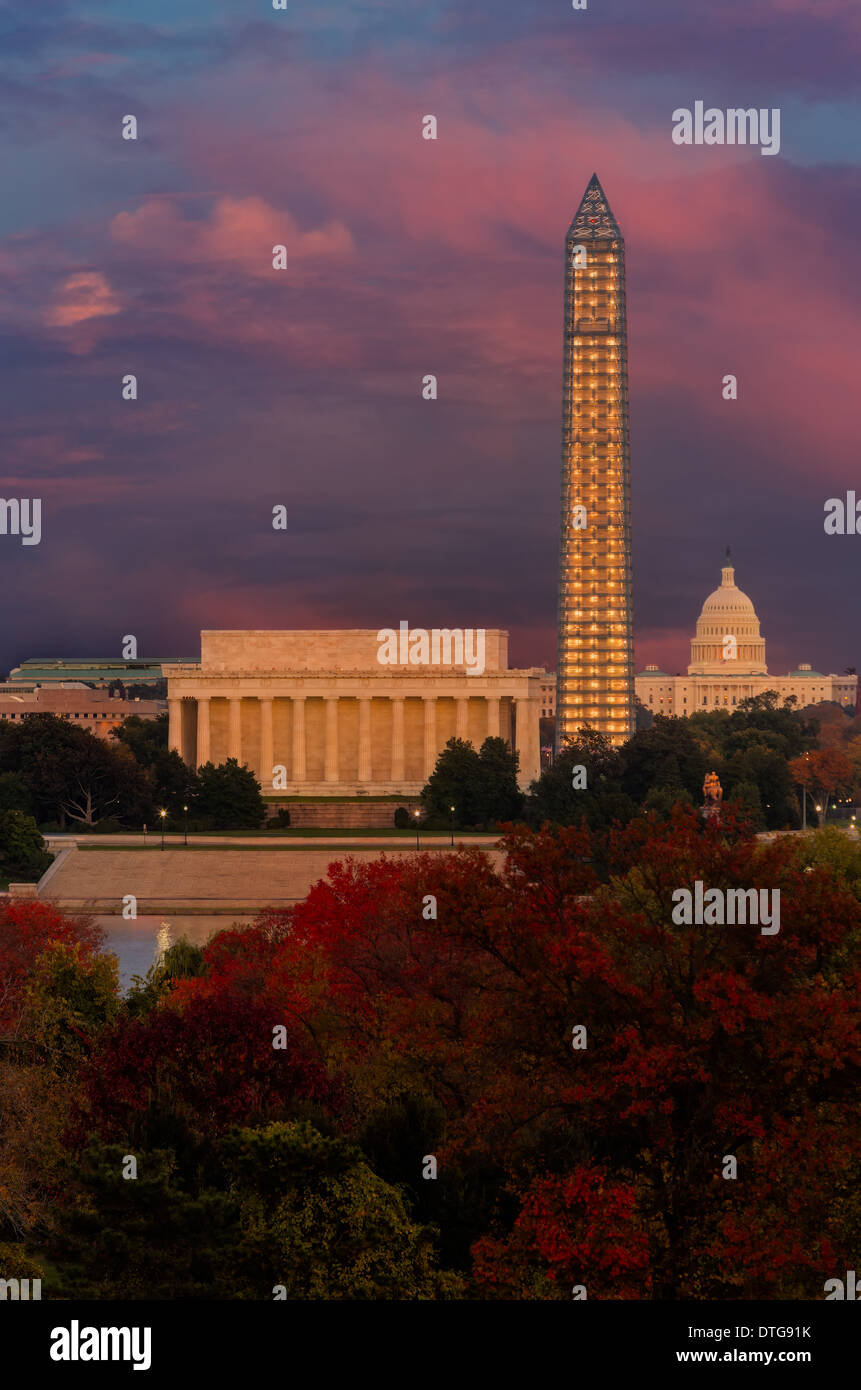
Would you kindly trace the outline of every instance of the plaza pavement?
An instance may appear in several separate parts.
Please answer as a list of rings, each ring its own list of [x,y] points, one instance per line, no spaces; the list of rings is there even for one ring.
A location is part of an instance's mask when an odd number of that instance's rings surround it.
[[[164,849],[92,849],[64,848],[40,882],[38,897],[68,911],[121,914],[125,896],[135,896],[137,913],[183,912],[187,914],[260,909],[266,906],[283,906],[304,899],[315,882],[326,877],[330,863],[352,856],[357,861],[376,859],[382,851],[365,841],[344,845],[316,841],[316,847],[283,849],[227,848],[207,851],[171,847]],[[388,859],[416,853],[414,842],[383,850]],[[449,841],[426,846],[432,852],[449,851]],[[489,850],[496,865],[504,858],[499,851]]]

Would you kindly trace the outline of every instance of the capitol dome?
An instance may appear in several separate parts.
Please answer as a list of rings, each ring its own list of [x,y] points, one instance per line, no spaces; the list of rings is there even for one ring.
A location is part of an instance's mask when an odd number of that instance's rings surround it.
[[[729,550],[726,563],[722,570],[721,585],[710,594],[704,602],[691,645],[691,661],[687,674],[767,674],[764,638],[760,634],[760,625],[752,600],[735,585],[734,568],[729,562]]]

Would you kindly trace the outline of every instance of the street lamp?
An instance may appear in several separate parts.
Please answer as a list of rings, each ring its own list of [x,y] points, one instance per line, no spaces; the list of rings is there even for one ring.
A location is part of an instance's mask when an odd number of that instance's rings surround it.
[[[167,812],[165,809],[161,809],[159,813],[161,820],[161,850],[165,850],[165,823]]]
[[[418,851],[420,847],[419,838],[419,828],[420,810],[416,808],[413,813],[414,814],[416,829],[416,847]]]
[[[188,806],[184,804],[183,808],[184,815],[184,843],[187,847],[188,841]]]
[[[452,848],[453,846],[454,816],[455,810],[455,806],[451,804],[450,808],[451,830],[451,838],[450,842]]]

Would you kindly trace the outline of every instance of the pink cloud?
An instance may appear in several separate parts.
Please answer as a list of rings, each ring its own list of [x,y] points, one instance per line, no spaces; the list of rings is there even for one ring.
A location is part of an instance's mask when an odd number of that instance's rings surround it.
[[[558,388],[559,297],[549,298],[538,244],[561,259],[564,232],[593,167],[598,170],[628,241],[631,362],[639,390],[676,393],[683,378],[697,409],[722,428],[730,424],[719,383],[726,372],[740,376],[734,422],[752,438],[765,429],[786,444],[785,468],[798,477],[809,467],[809,450],[825,449],[843,470],[853,381],[854,303],[829,270],[841,252],[836,236],[806,200],[798,200],[791,172],[745,148],[684,149],[672,144],[670,102],[664,120],[636,124],[606,107],[585,129],[572,120],[568,95],[535,89],[533,73],[507,70],[504,119],[500,119],[496,89],[480,68],[466,84],[461,66],[429,75],[419,95],[379,68],[351,69],[336,93],[327,88],[325,120],[311,77],[298,71],[282,117],[298,105],[308,116],[292,152],[290,176],[358,231],[367,269],[384,271],[400,247],[415,272],[401,278],[390,308],[389,334],[402,333],[408,360],[411,340],[406,324],[421,325],[421,339],[462,347],[471,365],[448,389],[485,404],[504,393],[511,411],[548,403]],[[278,188],[281,113],[275,110],[271,133],[205,126],[195,111],[180,118],[180,142],[208,182],[227,177],[234,187]],[[799,324],[828,322],[829,332],[813,354]],[[421,139],[421,116],[429,111],[439,115],[439,140]],[[799,274],[799,249],[816,243],[816,263]],[[585,84],[592,76],[588,58],[578,52],[576,67]],[[366,332],[353,354],[366,361],[371,348]],[[331,139],[333,120],[351,132],[341,143]],[[258,319],[252,330],[262,338],[270,332]],[[361,301],[363,276],[349,291]],[[315,325],[296,318],[299,335]],[[765,228],[775,231],[764,255]],[[363,111],[360,130],[354,128],[356,108]],[[342,321],[350,332],[349,301]],[[448,274],[437,269],[447,254]]]
[[[58,291],[55,303],[45,311],[45,322],[51,327],[72,327],[89,320],[114,315],[120,312],[120,305],[105,276],[99,272],[79,272],[66,277]]]
[[[293,263],[351,256],[354,251],[353,237],[342,221],[332,220],[315,229],[303,232],[289,213],[277,210],[260,197],[222,197],[217,200],[208,221],[186,218],[168,197],[148,198],[136,211],[117,213],[110,225],[110,233],[115,241],[138,252],[180,263],[200,265],[239,264],[247,274],[263,277],[272,275],[272,247],[284,244],[287,248],[288,267]]]

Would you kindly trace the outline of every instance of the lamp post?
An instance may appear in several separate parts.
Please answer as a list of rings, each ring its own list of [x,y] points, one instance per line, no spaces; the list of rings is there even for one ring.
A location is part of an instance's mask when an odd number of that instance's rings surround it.
[[[414,814],[416,829],[416,847],[418,851],[420,847],[419,836],[419,828],[420,810],[415,808],[413,815]]]
[[[802,788],[803,792],[803,817],[802,830],[806,832],[807,826],[806,811],[807,791],[806,784],[803,784]],[[809,760],[809,752],[805,752],[804,757]]]
[[[188,806],[184,804],[183,808],[184,816],[184,844],[188,846]]]
[[[167,812],[165,809],[161,809],[159,813],[161,820],[161,850],[165,850],[165,823]]]
[[[454,820],[455,806],[451,804],[450,808],[451,830],[451,835],[450,844],[452,848],[454,843],[453,837],[454,827]]]

